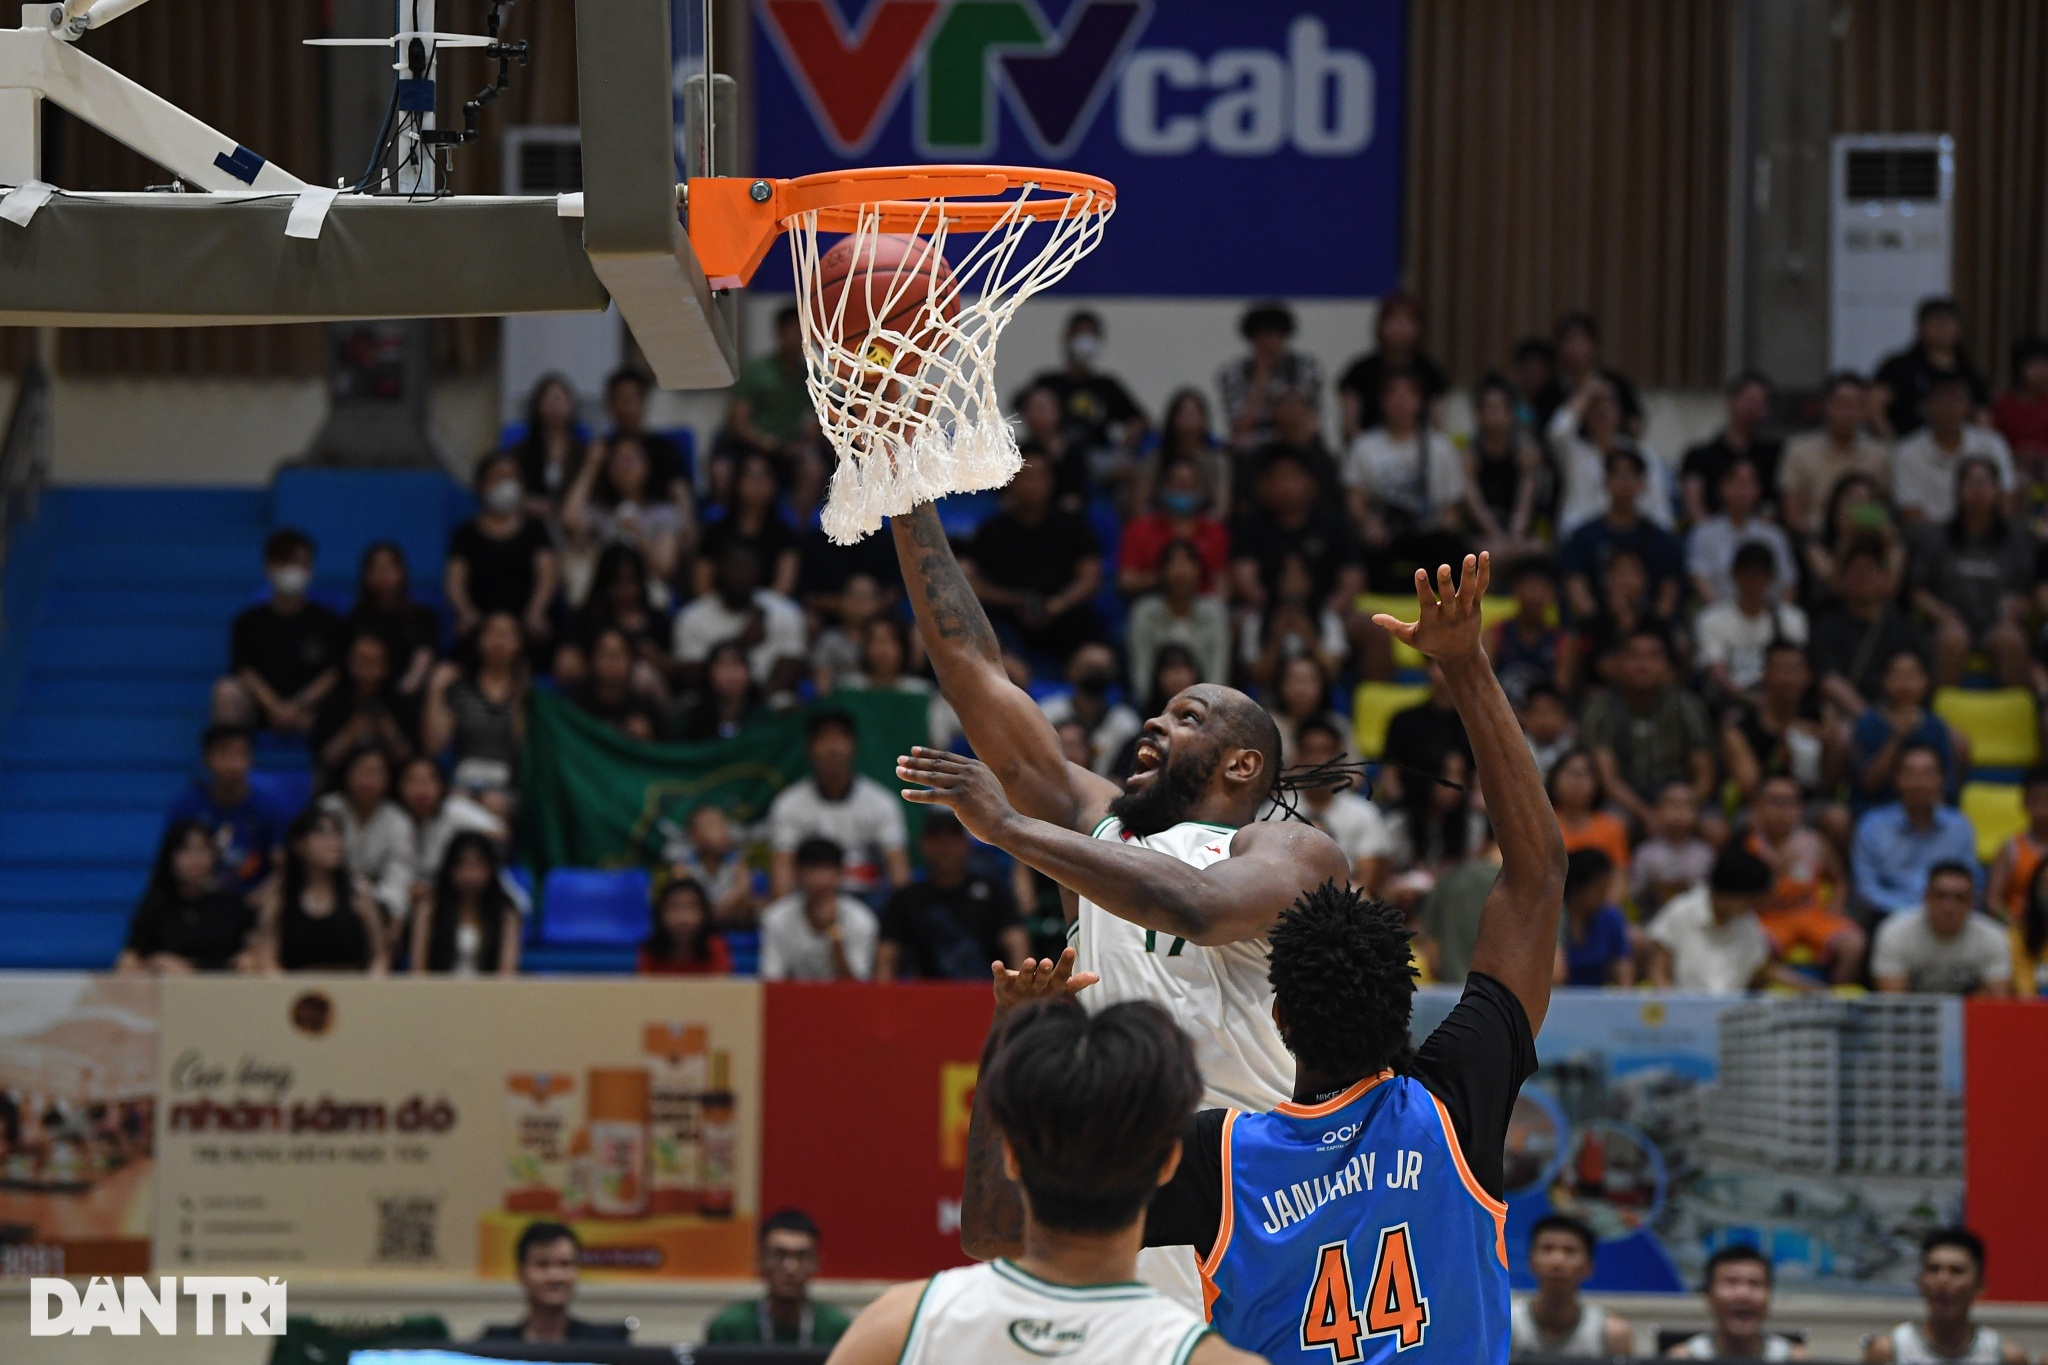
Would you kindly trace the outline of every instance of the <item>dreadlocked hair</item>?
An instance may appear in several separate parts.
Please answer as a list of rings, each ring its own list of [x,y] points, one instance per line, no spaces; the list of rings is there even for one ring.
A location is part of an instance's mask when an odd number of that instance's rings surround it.
[[[1327,1077],[1357,1078],[1388,1068],[1405,1071],[1412,1056],[1409,1033],[1415,978],[1408,931],[1400,909],[1365,897],[1352,888],[1330,879],[1298,898],[1270,930],[1269,979],[1279,1007],[1286,1045],[1302,1064]]]
[[[1323,763],[1294,765],[1281,770],[1273,784],[1266,819],[1277,813],[1281,819],[1307,820],[1298,807],[1301,794],[1309,790],[1328,789],[1338,792],[1358,788],[1370,799],[1372,793],[1372,772],[1375,765],[1366,761],[1341,757]],[[1381,765],[1390,766],[1430,782],[1464,791],[1465,785],[1407,765],[1381,759]]]

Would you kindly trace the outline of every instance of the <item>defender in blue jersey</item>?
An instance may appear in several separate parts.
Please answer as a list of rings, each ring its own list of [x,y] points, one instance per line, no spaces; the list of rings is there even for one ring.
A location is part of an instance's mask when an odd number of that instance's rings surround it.
[[[1182,1161],[1147,1212],[1146,1245],[1191,1245],[1199,1255],[1210,1319],[1228,1342],[1279,1364],[1347,1365],[1368,1361],[1506,1362],[1510,1325],[1502,1148],[1519,1085],[1537,1068],[1533,1037],[1547,1008],[1566,861],[1558,828],[1519,725],[1479,644],[1479,607],[1491,566],[1468,556],[1457,592],[1444,565],[1435,587],[1418,571],[1419,622],[1407,625],[1382,615],[1376,622],[1439,662],[1468,735],[1501,855],[1500,871],[1486,900],[1463,999],[1418,1050],[1408,1044],[1414,973],[1401,913],[1329,882],[1296,902],[1270,931],[1274,1018],[1297,1064],[1293,1099],[1264,1115],[1214,1109],[1196,1113],[1182,1139]],[[962,1213],[963,1242],[979,1251],[1000,1250],[1016,1193],[992,1171],[970,1170]],[[997,831],[1020,816],[977,810],[995,784],[972,777],[948,795],[968,825]]]

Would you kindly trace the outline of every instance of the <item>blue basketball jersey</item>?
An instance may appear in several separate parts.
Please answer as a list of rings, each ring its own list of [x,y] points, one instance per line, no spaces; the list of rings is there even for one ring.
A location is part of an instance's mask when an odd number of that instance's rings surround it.
[[[1506,1365],[1510,1340],[1510,1302],[1505,1237],[1505,1204],[1484,1192],[1467,1167],[1448,1113],[1420,1081],[1383,1072],[1321,1105],[1282,1104],[1269,1115],[1228,1114],[1222,1136],[1223,1215],[1215,1242],[1201,1268],[1212,1322],[1227,1342],[1279,1365],[1348,1365],[1397,1359]]]

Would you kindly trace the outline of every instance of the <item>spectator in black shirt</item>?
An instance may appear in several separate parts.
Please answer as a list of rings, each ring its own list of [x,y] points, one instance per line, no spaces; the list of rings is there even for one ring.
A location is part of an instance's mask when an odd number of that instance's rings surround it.
[[[337,614],[307,598],[316,553],[313,541],[300,531],[285,529],[273,533],[264,544],[264,563],[272,594],[270,601],[244,610],[232,623],[229,675],[216,682],[213,700],[214,722],[250,729],[265,728],[287,734],[302,734],[312,727],[319,702],[336,683],[345,632]]]
[[[599,558],[588,595],[576,618],[574,632],[557,653],[555,672],[558,683],[566,687],[582,680],[585,673],[584,645],[605,627],[617,627],[634,646],[636,688],[659,701],[667,698],[680,670],[671,648],[671,620],[656,608],[645,562],[634,547],[616,543],[607,547]]]
[[[1720,481],[1733,463],[1743,458],[1756,467],[1768,511],[1774,508],[1783,443],[1760,434],[1771,413],[1772,390],[1768,377],[1757,371],[1745,370],[1732,377],[1725,389],[1727,420],[1724,428],[1711,439],[1688,448],[1680,468],[1681,491],[1686,520],[1695,525],[1721,512]]]
[[[894,892],[882,909],[874,978],[878,983],[911,978],[983,980],[995,958],[1014,968],[1021,965],[1029,947],[1014,900],[1000,879],[984,876],[970,866],[971,847],[966,833],[952,813],[939,809],[928,814],[919,837],[926,865],[926,877]]]
[[[1954,299],[1937,297],[1922,301],[1916,315],[1916,339],[1913,346],[1886,359],[1877,371],[1869,392],[1871,421],[1882,436],[1896,440],[1911,434],[1925,424],[1923,406],[1937,379],[1960,378],[1968,385],[1973,408],[1980,418],[1990,402],[1990,384],[1971,362],[1962,343],[1962,317]]]
[[[1394,373],[1413,375],[1424,401],[1424,422],[1432,422],[1432,411],[1449,389],[1444,369],[1421,350],[1422,319],[1419,301],[1409,294],[1396,292],[1381,301],[1375,325],[1376,349],[1353,360],[1343,373],[1337,385],[1343,408],[1342,443],[1346,448],[1359,433],[1385,424],[1380,397],[1386,379]]]
[[[1062,369],[1045,371],[1032,379],[1028,388],[1050,390],[1061,404],[1063,424],[1069,439],[1086,452],[1121,450],[1127,455],[1136,451],[1148,429],[1144,413],[1122,382],[1113,375],[1095,368],[1104,341],[1104,328],[1100,316],[1086,309],[1073,312],[1066,321],[1063,341],[1066,364]],[[1021,395],[1016,406],[1024,406]]]
[[[411,599],[408,566],[402,549],[393,541],[381,540],[369,545],[362,556],[356,600],[345,623],[350,638],[366,633],[382,638],[397,676],[396,689],[409,696],[418,696],[424,687],[439,649],[442,625],[438,612]]]
[[[1884,670],[1892,657],[1903,650],[1919,654],[1924,663],[1932,656],[1926,635],[1896,604],[1898,582],[1885,563],[1885,550],[1882,542],[1856,541],[1843,555],[1838,576],[1841,604],[1821,614],[1813,626],[1808,652],[1826,701],[1853,720],[1879,698]]]
[[[1020,450],[1045,456],[1054,471],[1055,496],[1061,509],[1083,513],[1095,489],[1088,450],[1072,438],[1065,422],[1058,395],[1048,387],[1035,386],[1026,390],[1019,403],[1018,416],[1021,423]]]
[[[410,755],[417,748],[419,711],[418,701],[398,692],[384,640],[375,634],[358,634],[349,647],[342,681],[332,688],[319,706],[309,738],[318,768],[330,780],[351,752],[362,745],[376,745],[398,761]]]
[[[799,540],[783,515],[774,461],[764,453],[752,452],[740,457],[733,475],[731,498],[702,532],[700,552],[694,571],[694,591],[699,596],[715,591],[717,571],[730,547],[743,544],[753,550],[761,570],[761,585],[782,596],[791,596],[797,589],[800,565]]]
[[[512,456],[499,452],[485,455],[477,467],[475,486],[482,510],[453,531],[448,551],[444,587],[460,637],[469,638],[485,616],[500,611],[519,619],[538,668],[546,668],[554,632],[550,611],[557,583],[558,559],[546,526],[529,514],[524,502],[518,463]]]
[[[118,972],[172,974],[226,970],[237,965],[254,923],[254,914],[243,897],[218,885],[218,853],[208,827],[196,820],[176,821],[166,829],[151,874],[149,885],[131,920],[128,937],[115,967]]]
[[[1366,587],[1355,537],[1341,503],[1322,497],[1314,468],[1300,451],[1290,446],[1274,445],[1263,451],[1251,500],[1232,523],[1230,541],[1233,563],[1233,596],[1256,607],[1264,605],[1288,555],[1300,555],[1314,579],[1316,601],[1339,609]]]
[[[612,422],[611,439],[626,438],[637,441],[647,460],[647,486],[653,499],[675,503],[687,517],[694,507],[694,491],[685,454],[673,439],[645,430],[644,422],[651,381],[647,374],[629,366],[611,373],[606,383],[606,406]]]
[[[1100,638],[1100,625],[1090,602],[1101,584],[1101,550],[1094,531],[1083,516],[1054,506],[1055,474],[1052,461],[1041,452],[1026,452],[1021,469],[1004,495],[1004,509],[982,526],[961,561],[964,571],[996,627],[1028,651],[1062,661],[1083,643]]]
[[[1554,332],[1557,373],[1537,397],[1536,406],[1546,415],[1545,424],[1536,430],[1547,431],[1548,415],[1553,415],[1595,374],[1604,378],[1612,389],[1621,413],[1621,429],[1630,435],[1640,437],[1645,422],[1638,389],[1626,375],[1602,364],[1598,323],[1588,312],[1572,312],[1559,319]]]
[[[530,514],[544,522],[553,518],[577,478],[587,454],[585,434],[576,422],[579,402],[568,380],[560,374],[548,374],[538,380],[529,394],[524,435],[511,452]]]
[[[1406,787],[1416,782],[1429,783],[1426,775],[1440,773],[1445,755],[1458,752],[1469,766],[1473,757],[1471,744],[1442,670],[1432,663],[1428,671],[1430,694],[1423,702],[1397,712],[1389,719],[1382,753],[1383,763],[1377,785],[1395,802],[1402,800]]]
[[[601,1323],[582,1320],[569,1313],[577,1290],[581,1244],[574,1230],[564,1223],[539,1220],[527,1226],[519,1238],[515,1254],[517,1275],[527,1308],[526,1316],[519,1323],[485,1326],[479,1340],[547,1343],[586,1341],[623,1343],[631,1340],[631,1323]]]
[[[658,705],[633,685],[634,659],[632,644],[617,626],[600,627],[588,646],[588,675],[581,685],[567,691],[572,702],[624,736],[643,742],[654,742],[662,738],[664,726]]]

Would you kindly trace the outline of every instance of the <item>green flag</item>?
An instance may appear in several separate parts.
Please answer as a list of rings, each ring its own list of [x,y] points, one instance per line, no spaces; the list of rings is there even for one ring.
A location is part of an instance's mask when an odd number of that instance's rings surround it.
[[[859,735],[856,769],[895,792],[894,759],[926,739],[927,697],[894,691],[841,691],[800,711],[764,713],[732,739],[686,744],[646,744],[627,738],[554,692],[533,693],[520,779],[524,844],[536,874],[557,866],[602,867],[650,866],[662,861],[664,849],[681,844],[690,811],[702,804],[717,804],[743,826],[762,821],[775,794],[808,774],[805,727],[818,711],[841,711],[853,717]],[[906,802],[906,814],[914,836],[923,809]]]

